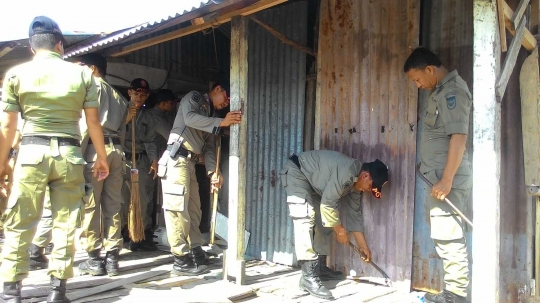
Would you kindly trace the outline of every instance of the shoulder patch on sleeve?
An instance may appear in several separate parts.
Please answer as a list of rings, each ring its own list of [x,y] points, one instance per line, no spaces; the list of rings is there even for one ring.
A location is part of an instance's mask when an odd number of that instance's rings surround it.
[[[445,96],[447,107],[447,108],[451,110],[455,108],[456,106],[457,100],[455,94],[451,93],[450,93]]]
[[[191,101],[198,103],[200,101],[201,97],[201,95],[197,93],[193,93],[191,97]]]

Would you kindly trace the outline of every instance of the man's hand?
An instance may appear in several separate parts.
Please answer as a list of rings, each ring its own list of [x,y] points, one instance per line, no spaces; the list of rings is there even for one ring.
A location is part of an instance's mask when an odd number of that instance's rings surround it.
[[[359,249],[367,256],[364,258],[362,258],[364,261],[369,263],[372,257],[372,254],[369,248],[366,243],[366,245],[360,245]]]
[[[100,159],[98,158],[94,164],[93,169],[93,176],[98,180],[96,181],[101,181],[105,179],[109,174],[109,168],[108,163],[106,159]]]
[[[222,127],[227,127],[233,124],[240,124],[242,119],[242,115],[241,111],[232,111],[228,113],[227,113],[226,117],[222,120],[219,126]]]
[[[349,235],[347,231],[342,225],[338,225],[338,226],[333,227],[334,232],[336,233],[337,241],[340,243],[344,244],[348,244],[349,242]]]
[[[130,122],[136,114],[137,110],[135,106],[133,105],[129,107],[128,108],[128,114],[125,121],[126,124]]]
[[[155,158],[152,162],[151,167],[150,165],[150,169],[148,173],[149,174],[153,173],[152,172],[152,170],[154,174],[153,179],[155,179],[157,178],[158,164],[158,160],[156,159]]]
[[[212,193],[221,189],[223,182],[223,176],[222,178],[221,174],[215,173],[213,173],[211,177],[211,193]]]
[[[452,184],[452,180],[448,180],[442,179],[441,180],[433,185],[431,193],[431,196],[435,197],[440,200],[444,200],[447,197],[451,190]]]

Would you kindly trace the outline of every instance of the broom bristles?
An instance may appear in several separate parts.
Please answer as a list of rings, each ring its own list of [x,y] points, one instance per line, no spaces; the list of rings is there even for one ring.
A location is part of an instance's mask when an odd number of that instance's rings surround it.
[[[137,168],[136,161],[136,157],[133,157],[132,161],[131,182],[132,183],[131,190],[131,195],[130,208],[128,222],[128,229],[131,240],[135,242],[139,242],[145,239],[144,229],[144,225],[141,208],[139,190],[139,181]],[[135,142],[136,144],[135,135],[135,116],[132,121],[132,155],[136,155]]]

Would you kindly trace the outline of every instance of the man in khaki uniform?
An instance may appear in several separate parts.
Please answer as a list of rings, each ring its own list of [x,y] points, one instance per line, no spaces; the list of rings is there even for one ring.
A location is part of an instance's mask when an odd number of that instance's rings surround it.
[[[437,252],[443,261],[445,289],[439,294],[429,294],[425,296],[428,302],[444,303],[465,302],[469,280],[468,259],[467,246],[461,219],[448,204],[443,201],[445,197],[449,198],[457,207],[462,209],[468,199],[472,185],[471,164],[465,151],[467,138],[469,130],[469,117],[472,104],[472,96],[469,91],[467,85],[454,69],[450,72],[442,66],[440,59],[432,52],[424,48],[417,48],[411,53],[404,66],[404,71],[410,79],[416,83],[419,88],[431,91],[427,107],[422,114],[424,120],[420,146],[421,171],[434,185],[427,203],[430,208],[431,228],[431,236],[434,240]]]
[[[41,16],[32,21],[29,32],[30,44],[35,55],[33,60],[10,69],[5,75],[1,107],[4,113],[0,138],[0,175],[3,175],[8,163],[9,150],[15,134],[19,111],[25,120],[21,144],[15,169],[13,189],[8,201],[5,225],[5,241],[2,253],[3,259],[0,269],[0,274],[4,283],[4,289],[0,297],[0,302],[21,302],[22,279],[28,276],[28,248],[36,230],[36,223],[41,217],[43,206],[43,198],[46,187],[50,190],[53,225],[53,236],[55,243],[49,264],[52,290],[46,302],[71,302],[65,297],[67,279],[73,276],[74,238],[76,228],[80,221],[83,195],[85,194],[83,169],[85,164],[80,147],[81,136],[78,124],[83,108],[91,137],[98,152],[98,158],[94,166],[94,175],[101,180],[107,177],[109,173],[103,139],[103,134],[97,113],[97,91],[90,71],[62,60],[64,40],[58,25],[51,19]],[[0,179],[0,185],[4,187],[4,182]]]
[[[226,107],[229,102],[226,91],[221,85],[217,84],[209,93],[205,94],[193,91],[183,97],[169,138],[167,148],[159,162],[159,176],[162,177],[163,206],[168,238],[174,258],[172,273],[180,275],[198,275],[208,272],[206,255],[202,248],[203,242],[199,228],[201,217],[201,206],[198,183],[195,172],[195,164],[200,154],[204,154],[205,164],[208,175],[212,175],[212,183],[214,187],[220,187],[223,179],[216,171],[215,135],[223,128],[241,122],[241,113],[237,111],[229,112],[224,119],[215,117],[215,110],[220,110]]]
[[[157,148],[155,142],[155,125],[153,117],[143,106],[150,94],[150,87],[147,81],[141,78],[137,78],[132,81],[128,90],[130,98],[130,109],[126,121],[126,133],[124,143],[124,151],[126,159],[126,165],[124,177],[123,193],[124,197],[123,211],[123,225],[127,224],[131,194],[130,183],[131,174],[130,172],[133,167],[133,159],[135,158],[138,171],[139,183],[139,193],[142,213],[144,221],[145,231],[145,239],[140,242],[130,241],[129,246],[130,250],[157,250],[157,247],[153,241],[152,216],[153,207],[149,193],[152,186],[153,179],[157,178]],[[133,119],[135,119],[135,154],[132,154],[132,139]]]
[[[302,268],[302,276],[300,280],[300,288],[318,298],[331,299],[333,294],[321,283],[322,274],[331,279],[337,275],[326,266],[326,257],[330,252],[330,235],[335,231],[338,242],[345,244],[349,243],[349,232],[351,232],[361,251],[366,254],[366,261],[371,260],[371,252],[366,241],[364,234],[361,196],[363,191],[370,191],[374,197],[381,198],[383,185],[388,181],[388,168],[379,160],[368,163],[362,163],[339,152],[326,150],[318,150],[304,152],[291,156],[280,173],[281,180],[287,194],[287,200],[290,216],[293,220],[295,236],[295,246],[296,256]],[[339,216],[341,212],[346,218],[343,226]]]
[[[99,105],[99,116],[104,134],[105,146],[110,173],[107,179],[99,181],[92,178],[92,169],[96,154],[95,148],[92,140],[88,138],[88,132],[83,135],[83,154],[87,163],[85,174],[86,183],[92,185],[93,193],[86,202],[81,242],[89,257],[87,261],[78,265],[80,274],[103,275],[107,273],[111,276],[117,275],[119,270],[118,260],[120,251],[122,247],[121,226],[121,209],[123,198],[120,188],[123,184],[124,159],[121,141],[121,136],[127,112],[128,102],[109,84],[104,79],[107,69],[107,60],[99,54],[89,54],[81,56],[78,60],[80,65],[84,65],[91,69],[97,86]],[[100,252],[103,247],[106,251],[105,263],[100,256]]]

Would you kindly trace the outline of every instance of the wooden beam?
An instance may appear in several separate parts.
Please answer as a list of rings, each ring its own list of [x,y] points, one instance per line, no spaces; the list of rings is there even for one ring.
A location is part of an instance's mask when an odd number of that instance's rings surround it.
[[[507,51],[506,31],[504,13],[504,7],[502,2],[506,1],[504,0],[497,0],[498,21],[499,25],[499,30],[502,53]]]
[[[204,23],[205,22],[204,18],[195,18],[191,20],[192,25],[200,25]]]
[[[109,52],[103,53],[107,56],[115,57],[122,56],[137,50],[161,43],[179,38],[220,24],[228,22],[235,16],[244,16],[258,12],[267,8],[288,1],[286,0],[261,0],[252,4],[239,9],[221,12],[219,11],[214,14],[212,14],[211,19],[208,20],[204,23],[183,28],[138,42],[122,47],[116,48]]]
[[[515,35],[516,31],[514,29],[511,19],[514,13],[512,9],[510,8],[506,2],[507,1],[502,1],[502,2],[504,9],[504,13],[506,28],[513,34],[511,35]],[[530,30],[525,29],[524,35],[522,39],[522,44],[528,51],[532,51],[536,48],[537,44],[536,38],[528,31]]]
[[[539,29],[540,23],[540,0],[532,0],[531,7],[531,19],[529,23],[529,29],[533,35],[536,35],[540,33]]]
[[[495,85],[499,69],[500,54],[496,2],[489,0],[473,0],[473,90],[474,96],[473,117],[473,127],[470,132],[473,139],[473,211],[475,224],[472,239],[472,282],[472,303],[499,302],[500,258],[500,209],[501,123],[501,104],[496,100]],[[490,208],[485,208],[485,201],[490,201]]]
[[[517,29],[516,34],[512,40],[510,47],[505,59],[502,71],[499,76],[497,80],[496,87],[496,94],[498,102],[502,101],[507,84],[516,62],[519,51],[521,47],[521,42],[524,34],[526,21],[526,17],[523,16],[519,25]]]
[[[10,44],[4,47],[4,48],[0,50],[0,58],[6,55],[12,51],[12,50],[16,47]]]
[[[521,0],[518,5],[518,8],[515,10],[513,16],[512,14],[511,22],[514,29],[516,31],[528,5],[530,0]]]
[[[245,214],[247,155],[247,147],[248,101],[247,97],[248,59],[248,18],[239,16],[234,16],[231,21],[231,42],[230,85],[231,111],[242,110],[243,116],[241,124],[231,125],[230,130],[229,177],[229,216],[227,262],[227,274],[236,277],[236,282],[241,285],[245,283],[245,263],[244,259],[245,249]]]
[[[253,21],[261,26],[278,39],[282,42],[291,46],[314,57],[318,56],[315,52],[309,48],[298,43],[288,38],[270,26],[260,20],[254,16],[250,16],[249,18]]]

